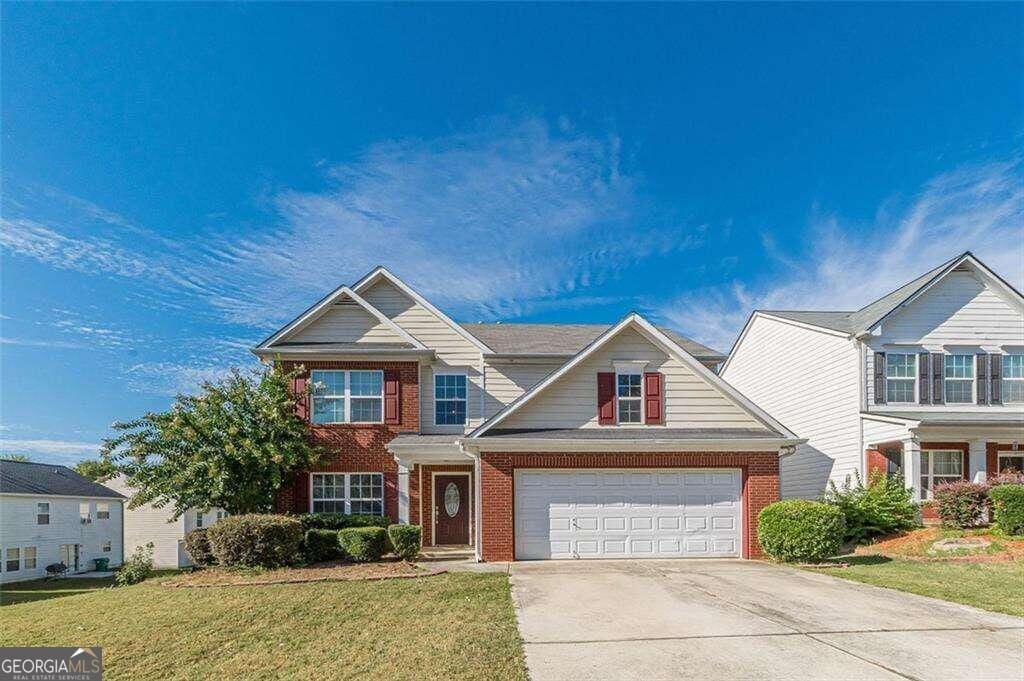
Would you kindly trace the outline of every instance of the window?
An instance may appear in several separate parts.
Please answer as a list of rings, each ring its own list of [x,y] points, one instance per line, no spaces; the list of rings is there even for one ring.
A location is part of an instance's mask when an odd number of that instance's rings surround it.
[[[24,569],[29,570],[37,568],[37,549],[33,546],[24,548]]]
[[[944,379],[945,400],[947,404],[956,403],[974,403],[974,354],[950,354],[945,357],[944,368]]]
[[[437,374],[434,378],[435,404],[435,425],[465,425],[467,412],[467,377],[463,374]]]
[[[112,547],[110,539],[102,543],[101,548],[102,552],[111,552]]]
[[[218,510],[216,513],[216,520],[218,521],[222,520],[228,516],[227,512],[222,510]]]
[[[963,453],[958,450],[930,450],[921,452],[921,498],[930,500],[933,496],[933,491],[935,486],[942,483],[953,482],[963,479]]]
[[[50,506],[49,502],[39,502],[37,505],[37,525],[46,525],[50,524]]]
[[[109,511],[109,503],[97,503],[96,518],[99,519],[109,519],[110,516]]]
[[[997,473],[1008,472],[1024,473],[1024,452],[1018,451],[1011,451],[1009,452],[999,452],[997,459]]]
[[[913,354],[903,354],[887,353],[886,358],[886,403],[911,403],[916,401],[917,355]]]
[[[383,372],[374,370],[357,371],[315,370],[310,374],[313,385],[312,396],[313,407],[312,422],[321,424],[344,423],[381,423],[383,411]]]
[[[18,571],[20,568],[20,548],[6,548],[5,563],[5,570],[9,572]]]
[[[84,502],[79,504],[79,509],[80,519],[82,524],[86,524],[91,523],[90,507],[88,502]]]
[[[311,477],[311,511],[315,513],[331,513],[383,515],[383,475],[379,473],[313,473]]]
[[[642,423],[642,375],[638,373],[618,373],[617,378],[617,397],[618,423]]]
[[[204,515],[202,511],[196,511],[195,518],[195,528],[203,528]]]
[[[1002,398],[1004,402],[1024,402],[1024,354],[1003,354],[1002,359]]]

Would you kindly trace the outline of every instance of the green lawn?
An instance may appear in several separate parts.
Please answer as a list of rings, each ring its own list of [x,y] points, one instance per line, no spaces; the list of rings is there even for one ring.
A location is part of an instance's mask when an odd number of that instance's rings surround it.
[[[0,646],[54,645],[103,647],[105,679],[147,679],[217,677],[328,679],[356,677],[525,679],[522,653],[506,575],[455,573],[425,578],[367,582],[336,582],[250,587],[171,589],[160,586],[159,578],[133,587],[107,588],[103,580],[76,579],[8,585],[0,597],[7,606],[0,609]]]
[[[837,577],[960,603],[992,611],[1024,617],[1024,561],[995,562],[937,561],[906,560],[877,556],[851,556],[839,559],[851,564],[845,568],[807,569]]]

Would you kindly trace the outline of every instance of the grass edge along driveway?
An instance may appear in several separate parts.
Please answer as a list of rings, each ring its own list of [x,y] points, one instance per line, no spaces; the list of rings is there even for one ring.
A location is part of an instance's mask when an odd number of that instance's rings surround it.
[[[978,562],[952,560],[934,561],[892,558],[877,555],[849,556],[838,559],[850,563],[849,567],[802,568],[840,578],[963,604],[990,611],[1024,617],[1024,561]]]
[[[322,583],[202,589],[171,589],[161,586],[159,577],[136,586],[119,588],[71,584],[47,600],[29,601],[29,591],[53,589],[53,582],[5,586],[1,599],[26,601],[0,608],[0,646],[103,646],[105,679],[137,679],[221,677],[321,679],[359,677],[486,679],[525,679],[523,655],[506,574],[496,573],[453,573],[418,579]]]

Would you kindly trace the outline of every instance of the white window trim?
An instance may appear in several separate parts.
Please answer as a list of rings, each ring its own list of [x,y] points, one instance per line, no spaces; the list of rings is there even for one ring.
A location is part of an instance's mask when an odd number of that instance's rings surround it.
[[[469,403],[470,383],[467,371],[435,371],[433,374],[433,390],[432,394],[433,402],[433,416],[434,426],[443,427],[460,427],[464,428],[468,425],[470,417],[469,410]],[[464,399],[454,398],[446,398],[439,401],[436,396],[437,380],[438,376],[461,376],[465,379],[466,387],[466,396]],[[464,401],[466,405],[465,414],[465,421],[461,424],[448,424],[438,423],[437,418],[437,410],[436,405],[438,401],[443,402],[453,402]]]
[[[37,546],[32,545],[30,546],[23,546],[21,553],[22,568],[25,570],[38,570],[38,563],[39,555]],[[27,553],[30,548],[33,552],[33,557],[30,559],[35,563],[30,568],[27,563],[30,560]]]
[[[961,469],[960,473],[955,476],[957,480],[963,479],[963,453],[961,450],[949,449],[928,449],[926,450],[921,450],[921,473],[920,477],[927,477],[930,489],[928,490],[922,489],[918,490],[919,498],[926,501],[933,499],[933,490],[936,485],[933,470],[934,464],[932,453],[955,453]],[[938,476],[943,479],[949,479],[954,477],[954,474]],[[924,465],[926,457],[928,465],[926,471]]]
[[[327,398],[340,399],[343,406],[343,421],[328,421],[322,422],[314,420],[316,395],[310,394],[310,406],[309,419],[311,424],[316,425],[374,424],[384,424],[384,374],[383,370],[367,369],[315,369],[310,372],[310,381],[315,382],[313,378],[314,373],[329,372],[341,373],[343,377],[343,392],[340,396],[335,394],[319,396],[321,398]],[[379,396],[351,395],[351,372],[371,372],[380,375],[381,392]],[[379,399],[381,406],[380,412],[381,416],[380,420],[372,421],[355,421],[351,419],[351,401],[353,399]]]
[[[894,405],[915,404],[919,403],[919,364],[920,358],[918,353],[906,352],[885,352],[885,395],[886,403]],[[910,378],[889,377],[888,373],[888,366],[889,356],[909,356],[913,358],[913,376]],[[913,388],[913,399],[910,401],[903,401],[897,402],[888,400],[888,386],[890,380],[897,381],[901,381],[912,380]]]
[[[90,502],[79,502],[79,516],[81,524],[92,524],[92,510]],[[84,512],[83,511],[83,506],[85,507]]]
[[[381,477],[381,517],[386,516],[385,499],[385,482],[383,473],[380,471],[355,471],[351,472],[343,471],[310,471],[308,479],[308,497],[309,501],[308,508],[309,513],[316,513],[313,509],[314,498],[313,497],[313,478],[317,475],[329,475],[342,476],[344,480],[345,499],[339,499],[335,498],[329,499],[322,499],[319,501],[344,501],[345,515],[351,515],[350,477],[356,475],[376,475]],[[376,501],[376,499],[360,499],[360,501]]]
[[[36,502],[36,525],[50,525],[52,517],[51,512],[52,510],[50,502]],[[46,504],[47,509],[45,514],[40,512],[39,507],[42,504]],[[39,523],[39,516],[46,515],[47,523]]]
[[[620,426],[633,427],[641,426],[645,425],[646,420],[645,405],[645,392],[643,367],[624,367],[620,371],[617,364],[615,379],[615,394],[616,416],[616,424]],[[618,379],[621,374],[627,376],[636,375],[640,375],[640,396],[623,398],[618,395]],[[639,400],[640,406],[640,420],[636,422],[623,422],[620,417],[619,406],[623,399],[632,401]]]
[[[976,355],[970,352],[944,352],[943,375],[943,399],[945,404],[958,404],[965,405],[977,403],[977,378]],[[970,358],[968,364],[972,375],[970,379],[964,378],[950,378],[945,375],[946,369],[949,365],[948,358],[952,356],[965,356]],[[950,402],[948,396],[947,381],[957,381],[964,382],[970,380],[971,386],[971,397],[969,401],[964,401]]]
[[[103,502],[97,502],[96,507],[96,520],[109,520],[110,516],[110,504]],[[106,517],[101,517],[100,513],[106,513]]]
[[[1024,353],[1016,352],[1004,352],[1000,359],[1000,381],[1002,385],[1000,385],[1000,395],[1004,404],[1024,404],[1024,402],[1011,400],[1007,397],[1009,393],[1005,388],[1005,384],[1010,382],[1024,384],[1024,378],[1007,378],[1005,375],[1004,358],[1012,356],[1024,356]]]
[[[11,546],[9,547],[4,547],[3,552],[3,572],[20,572],[22,569],[22,551],[20,546]],[[8,564],[7,563],[12,560],[16,561],[19,566],[14,569],[9,569]],[[13,559],[9,558],[9,551],[17,551],[17,556]]]
[[[105,540],[101,543],[100,548],[101,552],[112,552],[112,540]]]
[[[194,523],[196,528],[199,529],[204,527],[204,513],[200,510],[195,511],[195,516]]]

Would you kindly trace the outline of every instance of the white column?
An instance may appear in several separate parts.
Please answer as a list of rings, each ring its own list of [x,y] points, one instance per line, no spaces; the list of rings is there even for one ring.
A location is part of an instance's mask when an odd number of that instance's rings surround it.
[[[986,441],[981,439],[969,440],[969,479],[975,482],[985,482],[987,478],[986,445]]]
[[[922,491],[920,487],[921,473],[921,449],[919,440],[912,438],[903,442],[903,469],[906,487],[914,489],[914,497],[917,501],[922,499]]]
[[[398,522],[401,524],[409,524],[409,470],[410,466],[405,462],[398,460]]]

